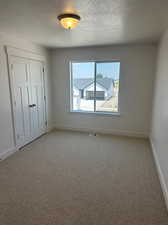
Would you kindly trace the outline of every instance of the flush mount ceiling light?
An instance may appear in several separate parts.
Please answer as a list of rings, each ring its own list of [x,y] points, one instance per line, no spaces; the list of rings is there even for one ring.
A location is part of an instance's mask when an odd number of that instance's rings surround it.
[[[62,14],[57,17],[61,24],[65,29],[72,29],[76,27],[80,19],[80,16],[76,14],[72,14],[68,13],[69,14]]]

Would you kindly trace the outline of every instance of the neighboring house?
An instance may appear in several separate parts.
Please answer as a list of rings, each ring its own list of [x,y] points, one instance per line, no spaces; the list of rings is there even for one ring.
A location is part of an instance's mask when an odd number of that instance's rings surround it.
[[[74,96],[80,96],[80,98],[83,98],[87,100],[91,100],[94,99],[94,79],[89,79],[75,79],[73,80],[74,88],[73,87]],[[113,79],[109,78],[97,78],[96,81],[96,99],[99,100],[106,100],[110,98],[114,95],[114,83]]]

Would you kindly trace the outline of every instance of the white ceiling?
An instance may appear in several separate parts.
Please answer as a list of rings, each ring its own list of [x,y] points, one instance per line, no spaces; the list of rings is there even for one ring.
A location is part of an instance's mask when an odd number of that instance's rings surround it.
[[[168,25],[168,0],[0,0],[0,32],[13,35],[50,47],[64,47],[79,46],[100,45],[128,43],[156,42],[159,38],[161,34]],[[74,30],[64,30],[59,24],[56,16],[63,12],[76,12],[82,17],[78,27]]]

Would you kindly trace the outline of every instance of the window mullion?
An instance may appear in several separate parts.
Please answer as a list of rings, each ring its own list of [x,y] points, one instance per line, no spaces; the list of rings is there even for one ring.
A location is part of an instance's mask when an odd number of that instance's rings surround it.
[[[96,112],[96,72],[97,74],[96,69],[97,64],[95,61],[94,66],[94,112]]]

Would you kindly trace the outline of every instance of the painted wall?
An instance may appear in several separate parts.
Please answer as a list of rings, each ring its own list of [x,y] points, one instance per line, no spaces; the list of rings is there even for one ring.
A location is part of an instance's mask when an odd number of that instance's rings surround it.
[[[168,161],[167,163],[168,155],[168,30],[163,36],[160,42],[158,54],[157,65],[157,69],[155,85],[154,91],[153,108],[152,118],[151,135],[151,139],[156,155],[161,172],[163,177],[162,178],[165,185],[163,188],[168,190]],[[168,205],[168,191],[167,193],[167,207]]]
[[[8,151],[12,151],[15,147],[13,133],[12,118],[11,105],[10,98],[9,83],[7,67],[7,56],[5,51],[5,47],[6,45],[33,52],[39,54],[43,55],[46,57],[47,63],[46,68],[48,76],[47,77],[46,81],[47,99],[47,114],[48,122],[48,127],[49,129],[52,124],[51,120],[52,122],[51,97],[51,90],[50,85],[51,87],[50,70],[50,55],[48,51],[46,49],[34,44],[21,40],[12,37],[8,38],[7,36],[0,34],[0,94],[0,147],[0,157],[7,153]]]
[[[11,111],[10,100],[9,86],[8,79],[7,67],[6,60],[6,56],[3,47],[3,45],[1,45],[0,48],[0,94],[1,92],[0,97],[0,154],[7,151],[13,150],[14,146],[13,132],[12,123]]]
[[[156,46],[152,45],[131,45],[129,46],[115,46],[79,48],[56,49],[52,51],[52,69],[53,91],[53,96],[54,116],[55,126],[61,128],[69,128],[89,130],[113,133],[142,136],[149,134],[151,112],[152,92],[155,69]],[[112,59],[120,60],[121,64],[120,79],[120,94],[119,98],[120,108],[120,116],[116,116],[88,114],[70,113],[70,99],[69,95],[70,91],[69,78],[69,61],[74,60],[82,61],[87,60],[114,60]]]

